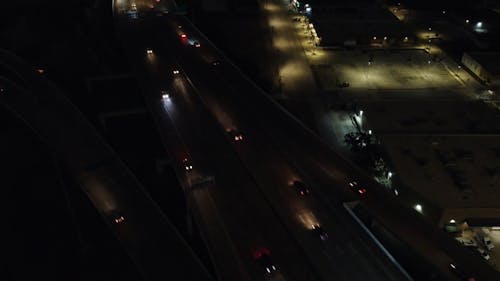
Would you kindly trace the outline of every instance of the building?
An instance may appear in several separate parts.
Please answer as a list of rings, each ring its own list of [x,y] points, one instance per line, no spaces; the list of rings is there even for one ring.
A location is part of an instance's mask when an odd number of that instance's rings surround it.
[[[415,38],[412,32],[384,7],[374,1],[364,1],[360,0],[352,1],[338,1],[334,2],[317,0],[311,2],[312,12],[311,20],[317,30],[319,38],[321,36],[321,45],[325,47],[344,46],[377,46],[400,45],[410,44],[414,42]]]
[[[472,52],[468,53],[464,53],[461,60],[462,64],[465,66],[473,73],[484,82],[491,85],[500,85],[500,52]]]

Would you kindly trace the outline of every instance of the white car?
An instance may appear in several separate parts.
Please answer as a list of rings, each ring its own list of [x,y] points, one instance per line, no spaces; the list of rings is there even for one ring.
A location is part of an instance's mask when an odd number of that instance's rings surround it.
[[[476,241],[472,239],[468,239],[461,237],[456,237],[455,239],[459,242],[465,246],[472,247],[476,247],[477,245]]]
[[[162,98],[165,99],[169,99],[170,97],[170,96],[167,91],[163,90],[161,91],[162,95]]]
[[[491,237],[485,236],[482,239],[482,241],[487,250],[491,250],[492,249],[495,247],[490,238]]]
[[[186,158],[184,158],[182,162],[183,162],[184,167],[186,171],[190,171],[193,170],[193,167],[190,161]]]
[[[485,250],[481,248],[477,248],[477,250],[480,254],[485,260],[489,260],[490,258],[490,257],[489,253]]]

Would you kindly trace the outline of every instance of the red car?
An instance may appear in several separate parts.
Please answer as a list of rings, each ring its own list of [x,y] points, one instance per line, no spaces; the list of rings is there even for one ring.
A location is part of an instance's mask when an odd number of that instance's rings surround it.
[[[264,268],[268,274],[270,274],[277,270],[277,268],[272,261],[270,255],[270,251],[266,248],[261,248],[255,252],[254,255],[255,260]]]

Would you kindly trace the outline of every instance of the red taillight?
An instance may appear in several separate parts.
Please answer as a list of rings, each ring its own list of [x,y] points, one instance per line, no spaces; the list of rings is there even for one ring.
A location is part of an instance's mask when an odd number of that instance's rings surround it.
[[[186,38],[187,38],[186,34],[181,34],[181,38],[185,39]]]

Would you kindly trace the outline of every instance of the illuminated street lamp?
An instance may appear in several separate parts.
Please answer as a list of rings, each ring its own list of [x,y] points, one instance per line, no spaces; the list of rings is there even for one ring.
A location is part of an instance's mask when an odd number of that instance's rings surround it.
[[[415,203],[414,208],[417,212],[422,213],[423,209],[421,204],[416,204]]]

